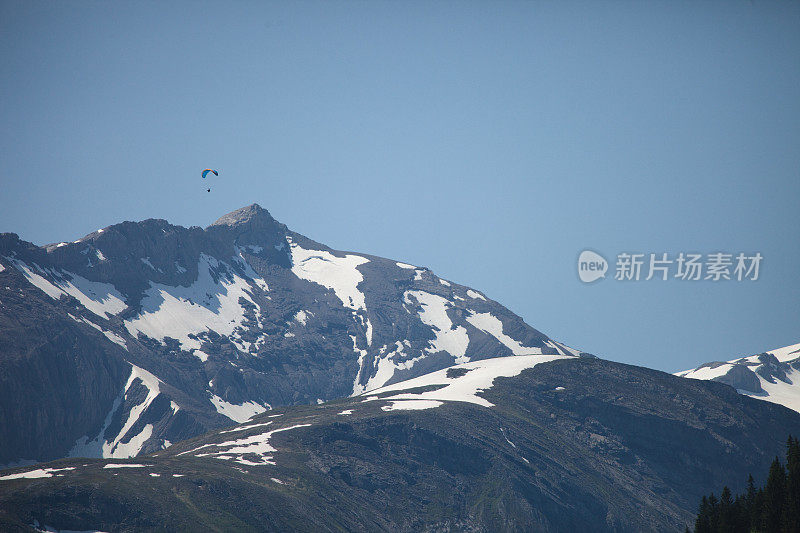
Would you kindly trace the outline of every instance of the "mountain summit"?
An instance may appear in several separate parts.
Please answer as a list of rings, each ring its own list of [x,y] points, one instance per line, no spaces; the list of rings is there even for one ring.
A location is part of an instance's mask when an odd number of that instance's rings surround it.
[[[288,229],[256,203],[225,215],[207,228],[186,228],[155,219],[114,224],[78,240],[39,247],[6,233],[0,244],[0,466],[70,456],[130,457],[168,447],[173,443],[256,415],[278,405],[311,404],[345,397],[458,364],[501,356],[528,355],[579,356],[580,352],[554,341],[478,291],[441,278],[425,268],[378,257],[333,250]]]
[[[209,227],[216,226],[226,226],[235,227],[245,225],[249,225],[257,227],[267,227],[278,224],[266,209],[264,209],[259,205],[256,203],[240,208],[222,216]]]

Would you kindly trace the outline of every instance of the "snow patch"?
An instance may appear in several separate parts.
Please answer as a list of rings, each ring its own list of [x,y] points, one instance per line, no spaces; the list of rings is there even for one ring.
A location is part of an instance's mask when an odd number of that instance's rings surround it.
[[[257,273],[253,269],[244,257],[241,247],[236,247],[237,255],[235,259],[243,269],[245,273],[262,291],[267,292],[269,291],[268,283]]]
[[[103,444],[103,457],[122,458],[137,456],[145,442],[152,436],[153,424],[147,424],[140,433],[136,435],[126,443],[121,442],[128,432],[160,392],[160,381],[151,373],[132,364],[132,370],[125,387],[125,394],[138,378],[148,390],[147,396],[141,403],[131,408],[128,418],[116,438],[112,442]]]
[[[730,363],[724,363],[714,366],[705,366],[692,370],[679,373],[679,377],[704,380],[709,380],[726,375],[734,365]]]
[[[219,443],[206,444],[196,448],[181,453],[178,455],[192,454],[198,457],[212,457],[220,459],[232,460],[249,466],[268,465],[275,465],[271,454],[278,450],[269,443],[273,434],[298,428],[310,426],[310,424],[299,424],[254,435],[241,439]],[[258,461],[253,461],[244,457],[250,454],[258,456]],[[211,452],[197,453],[196,452],[212,447],[217,449]]]
[[[467,289],[466,293],[470,298],[483,300],[486,301],[485,297],[479,293],[471,289]]]
[[[477,394],[492,387],[494,380],[499,377],[513,377],[525,370],[541,363],[568,358],[567,356],[553,355],[527,355],[525,356],[501,357],[465,363],[395,384],[370,391],[371,396],[394,392],[398,394],[381,397],[380,400],[394,401],[399,400],[432,400],[442,402],[456,401],[471,403],[486,407],[493,407],[492,403]],[[436,390],[418,393],[402,392],[411,389],[429,386],[443,386]],[[461,368],[468,370],[465,374],[452,378],[447,377],[448,369]],[[392,404],[394,409],[402,409],[402,404]]]
[[[115,343],[119,345],[123,348],[127,350],[127,345],[125,340],[120,336],[113,332],[105,330],[100,326],[92,322],[84,317],[77,318],[71,314],[67,313],[69,317],[78,322],[83,322],[99,331],[105,335],[110,341]]]
[[[412,303],[411,296],[423,307],[419,314],[421,321],[433,328],[436,338],[430,342],[430,347],[425,350],[429,353],[435,353],[441,351],[446,351],[454,357],[457,364],[463,363],[469,360],[465,355],[469,340],[466,329],[462,326],[454,328],[452,322],[447,314],[447,308],[451,306],[450,302],[443,297],[422,291],[405,291],[404,300],[407,305]]]
[[[218,396],[214,394],[210,400],[217,412],[236,422],[240,423],[245,422],[257,414],[267,411],[267,408],[255,401],[245,402],[239,405],[227,402]]]
[[[726,362],[720,362],[707,364],[695,369],[678,372],[674,375],[687,378],[707,380],[713,380],[727,374],[736,365],[745,365],[749,370],[753,371],[761,386],[762,391],[757,393],[745,390],[738,390],[739,393],[761,400],[782,405],[790,409],[800,412],[800,370],[791,367],[786,374],[787,382],[775,378],[775,383],[769,382],[757,372],[765,364],[758,359],[761,354],[756,354],[751,356],[740,358]],[[781,363],[787,363],[800,357],[800,343],[764,352],[773,356]],[[769,363],[773,367],[777,366],[773,363]]]
[[[404,410],[423,410],[437,407],[443,404],[443,401],[433,400],[418,400],[411,399],[407,400],[402,400],[394,401],[387,405],[382,406],[381,409],[385,411]]]
[[[349,254],[344,257],[338,257],[327,251],[304,249],[287,237],[290,243],[292,262],[292,271],[297,277],[320,285],[333,290],[335,295],[341,300],[344,306],[354,310],[366,310],[364,294],[356,288],[363,280],[363,276],[357,267],[370,261],[363,257]]]
[[[358,285],[363,281],[363,276],[357,267],[370,261],[358,255],[348,254],[343,257],[338,257],[327,251],[304,249],[287,237],[290,247],[292,263],[292,271],[297,277],[317,284],[332,290],[345,307],[352,309],[356,313],[363,312],[362,321],[366,325],[368,345],[372,343],[372,327],[366,315],[365,295],[358,289]]]
[[[132,364],[131,373],[120,396],[115,401],[104,422],[103,426],[95,438],[90,441],[88,436],[81,437],[75,444],[68,454],[69,457],[85,457],[126,458],[138,455],[145,442],[152,436],[153,424],[148,424],[137,434],[133,436],[126,443],[122,442],[129,432],[160,392],[160,381],[151,373]],[[133,384],[138,379],[149,392],[141,403],[131,408],[126,421],[121,429],[112,441],[104,441],[104,435],[112,420],[114,415]]]
[[[757,374],[762,388],[766,394],[757,394],[744,392],[751,397],[782,405],[800,413],[800,370],[792,369],[792,371],[787,373],[786,376],[790,383],[775,379],[775,383],[770,383]]]
[[[580,356],[580,351],[567,346],[562,343],[553,340],[545,341],[545,345],[549,346],[555,349],[560,354],[565,355]]]
[[[405,263],[400,262],[396,262],[396,265],[401,268],[406,269],[414,269],[418,268],[416,266]]]
[[[58,300],[65,294],[74,297],[87,309],[96,315],[106,319],[121,312],[127,308],[124,296],[118,292],[114,286],[108,283],[94,282],[75,274],[65,271],[46,269],[34,264],[34,268],[43,274],[51,275],[52,281],[35,272],[24,262],[15,258],[6,258],[24,275],[29,282],[44,292],[53,299]]]
[[[506,434],[504,428],[501,427],[501,432],[506,441],[514,448],[516,448],[516,444],[511,441]]]
[[[365,388],[360,382],[361,376],[364,370],[364,365],[367,354],[367,350],[359,349],[357,345],[357,339],[355,335],[350,335],[353,345],[354,352],[358,354],[358,362],[359,368],[354,381],[353,391],[352,395],[356,395],[364,392]]]
[[[514,355],[539,355],[543,352],[540,348],[532,347],[526,347],[503,332],[503,323],[496,317],[489,313],[476,313],[473,311],[468,311],[472,314],[466,318],[469,323],[478,329],[493,336],[500,342],[511,350]]]
[[[12,474],[4,476],[0,476],[0,480],[27,479],[33,479],[51,477],[61,475],[56,473],[58,472],[74,470],[76,467],[68,467],[64,468],[45,468],[24,472]]]
[[[110,469],[131,468],[142,468],[147,466],[149,465],[139,464],[118,464],[110,463],[112,464],[107,464],[102,468],[106,469]]]
[[[248,425],[243,425],[227,430],[220,431],[219,433],[229,433],[249,430],[260,427],[270,426],[274,421],[269,421],[264,423],[259,423]]]
[[[198,265],[198,279],[189,286],[171,286],[151,282],[142,301],[142,311],[137,317],[124,322],[126,329],[134,338],[140,333],[163,342],[166,336],[177,339],[184,350],[201,349],[201,341],[188,335],[196,335],[212,330],[221,335],[229,337],[239,350],[247,352],[251,344],[235,337],[233,333],[243,325],[245,309],[238,303],[242,297],[257,307],[249,292],[250,286],[245,279],[229,271],[229,276],[221,274],[214,280],[212,271],[221,272],[227,266],[209,255],[201,254]]]
[[[774,356],[781,362],[785,362],[790,361],[796,359],[800,356],[800,343],[797,344],[769,351],[768,353]]]
[[[395,342],[396,349],[390,352],[385,353],[389,346],[383,346],[377,357],[375,373],[362,388],[361,392],[377,388],[382,386],[392,378],[397,370],[406,370],[412,368],[416,362],[427,357],[424,353],[418,357],[404,360],[399,360],[408,356],[403,352],[407,346],[399,341]]]

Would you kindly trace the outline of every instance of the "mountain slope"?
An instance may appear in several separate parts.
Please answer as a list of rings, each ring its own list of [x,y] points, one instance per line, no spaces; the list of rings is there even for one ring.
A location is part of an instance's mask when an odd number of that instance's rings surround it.
[[[162,220],[126,222],[101,229],[73,242],[37,247],[11,234],[0,234],[0,466],[72,456],[130,457],[168,447],[175,442],[236,421],[243,421],[276,405],[308,404],[350,395],[459,363],[492,357],[528,354],[580,354],[530,327],[517,316],[475,290],[438,278],[428,269],[373,256],[333,250],[292,231],[254,204],[224,216],[206,229],[177,227]]]
[[[0,526],[7,531],[28,530],[33,523],[69,530],[197,530],[335,531],[340,530],[399,531],[677,531],[692,521],[699,496],[726,484],[738,490],[749,473],[765,472],[772,458],[781,452],[786,435],[800,431],[800,413],[740,395],[726,385],[709,381],[687,380],[657,371],[595,359],[558,356],[519,356],[465,363],[359,396],[315,406],[294,406],[262,414],[247,423],[179,443],[161,452],[127,461],[73,459],[0,473]]]
[[[725,362],[713,362],[704,364],[695,369],[676,373],[679,377],[718,381],[732,386],[740,393],[759,399],[782,405],[800,413],[800,343],[782,348]]]

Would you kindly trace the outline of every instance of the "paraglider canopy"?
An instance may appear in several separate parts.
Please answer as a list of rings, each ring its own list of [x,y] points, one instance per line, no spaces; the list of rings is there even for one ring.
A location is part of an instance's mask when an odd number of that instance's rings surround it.
[[[203,179],[205,179],[208,173],[210,172],[217,176],[219,175],[217,171],[212,169],[204,169],[201,174]]]

